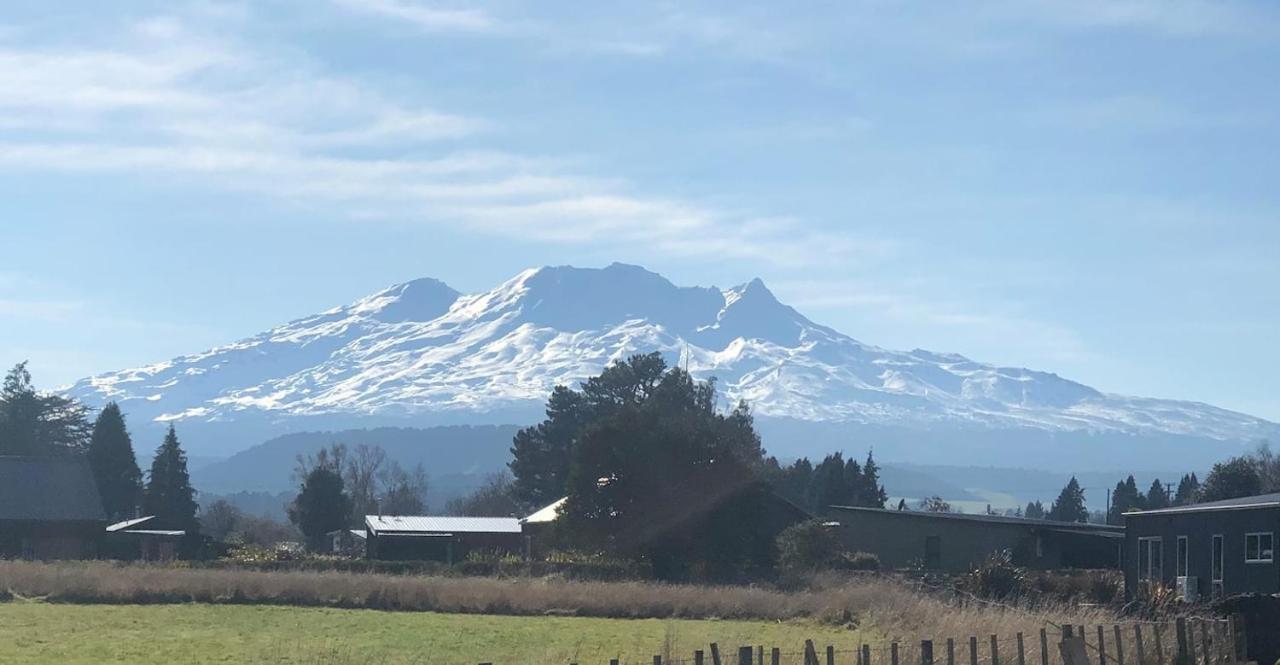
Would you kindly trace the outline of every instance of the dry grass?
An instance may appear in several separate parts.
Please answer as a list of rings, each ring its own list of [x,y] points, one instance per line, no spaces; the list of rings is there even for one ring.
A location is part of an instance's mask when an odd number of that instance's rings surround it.
[[[759,587],[721,587],[661,584],[649,582],[586,582],[547,578],[499,579],[385,575],[330,572],[265,572],[219,569],[197,569],[102,562],[43,563],[0,560],[0,593],[9,592],[24,598],[42,598],[51,602],[129,604],[191,602],[225,604],[283,605],[507,615],[563,615],[622,618],[706,618],[782,620],[808,618],[827,623],[871,626],[887,638],[908,641],[949,636],[1035,634],[1047,623],[1098,624],[1117,620],[1113,612],[1105,609],[1058,606],[997,607],[978,603],[961,603],[882,577],[817,579],[810,590],[789,592]]]

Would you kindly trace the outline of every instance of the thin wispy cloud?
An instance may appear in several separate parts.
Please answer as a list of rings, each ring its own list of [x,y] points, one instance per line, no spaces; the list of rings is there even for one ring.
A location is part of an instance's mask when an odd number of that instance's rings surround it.
[[[493,30],[497,27],[497,23],[487,12],[477,9],[447,9],[414,2],[410,0],[333,0],[334,4],[353,11],[380,16],[406,22],[419,29],[431,32],[444,31],[468,31],[481,32]]]
[[[623,179],[560,172],[553,157],[529,156],[499,150],[469,151],[467,140],[492,132],[494,125],[486,119],[400,102],[354,80],[318,74],[303,64],[257,53],[243,43],[224,43],[195,31],[174,18],[148,20],[125,33],[134,37],[108,49],[0,49],[0,111],[42,131],[50,139],[0,142],[0,168],[117,173],[152,171],[165,178],[198,177],[204,183],[315,204],[365,220],[381,211],[388,217],[451,225],[462,219],[473,232],[559,244],[627,246],[640,241],[668,256],[715,255],[780,262],[834,262],[865,250],[851,239],[761,223],[758,213],[727,211],[697,203],[639,193]],[[407,157],[403,149],[410,144],[418,147]]]

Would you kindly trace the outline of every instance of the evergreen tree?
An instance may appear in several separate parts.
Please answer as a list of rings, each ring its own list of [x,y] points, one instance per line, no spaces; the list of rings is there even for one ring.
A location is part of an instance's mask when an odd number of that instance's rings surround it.
[[[149,472],[146,486],[143,493],[143,514],[157,517],[160,523],[172,528],[186,529],[189,536],[195,536],[198,530],[197,505],[194,499],[194,491],[190,483],[186,455],[181,448],[172,423],[162,443],[158,448]]]
[[[1088,522],[1089,514],[1085,506],[1083,491],[1074,475],[1060,493],[1059,497],[1054,502],[1046,515],[1047,519],[1064,522]]]
[[[34,387],[25,361],[16,365],[7,373],[0,388],[0,455],[51,455],[82,452],[89,437],[90,429],[86,415],[88,409],[74,401],[60,396],[40,393]]]
[[[1173,503],[1174,506],[1181,506],[1193,504],[1198,500],[1199,488],[1199,482],[1195,474],[1193,473],[1188,475],[1184,475],[1177,486]]]
[[[856,506],[883,508],[888,499],[884,486],[880,483],[878,466],[874,460],[873,453],[869,450],[863,469],[862,493]]]
[[[1123,514],[1131,510],[1140,510],[1145,508],[1145,499],[1139,490],[1133,476],[1129,475],[1126,480],[1118,482],[1112,493],[1110,511],[1106,517],[1106,523],[1114,525],[1120,525],[1124,523]]]
[[[1029,519],[1045,519],[1046,513],[1042,503],[1037,500],[1028,503],[1024,511],[1024,516]]]
[[[1166,508],[1170,506],[1169,496],[1166,488],[1159,479],[1155,479],[1149,489],[1145,498],[1145,504],[1144,509],[1151,510]]]
[[[330,532],[347,527],[352,504],[344,489],[344,482],[338,469],[330,465],[320,465],[309,470],[303,480],[298,494],[287,510],[291,522],[298,527],[313,550],[322,549],[325,536]]]
[[[817,514],[822,514],[831,505],[853,505],[854,496],[846,471],[846,466],[840,451],[826,456],[819,464],[814,467],[809,495],[813,499],[809,509]]]
[[[104,510],[112,521],[135,517],[141,491],[141,475],[124,419],[116,402],[110,402],[102,410],[94,423],[87,454],[103,504]]]
[[[1262,481],[1255,464],[1248,457],[1236,457],[1224,463],[1216,463],[1200,488],[1198,500],[1205,502],[1237,498],[1261,494]]]

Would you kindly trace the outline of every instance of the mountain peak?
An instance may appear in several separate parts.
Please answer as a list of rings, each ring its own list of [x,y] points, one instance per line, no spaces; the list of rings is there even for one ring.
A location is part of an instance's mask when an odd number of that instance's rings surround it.
[[[433,278],[421,278],[397,284],[354,302],[350,309],[353,313],[365,315],[385,323],[393,323],[411,321],[430,321],[445,313],[461,294],[443,282]]]

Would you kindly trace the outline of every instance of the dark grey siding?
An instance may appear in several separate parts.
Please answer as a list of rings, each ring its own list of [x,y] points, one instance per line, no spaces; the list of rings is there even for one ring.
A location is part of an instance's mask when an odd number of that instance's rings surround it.
[[[1163,561],[1162,582],[1171,588],[1175,586],[1177,574],[1177,543],[1179,535],[1187,537],[1188,575],[1198,578],[1198,590],[1203,598],[1211,594],[1211,560],[1213,535],[1223,536],[1223,592],[1228,595],[1251,592],[1280,593],[1280,556],[1273,556],[1272,563],[1245,563],[1246,534],[1256,532],[1272,533],[1273,546],[1280,546],[1280,507],[1210,510],[1184,513],[1131,514],[1127,518],[1124,563],[1127,593],[1131,595],[1136,591],[1139,578],[1139,538],[1160,537]]]

